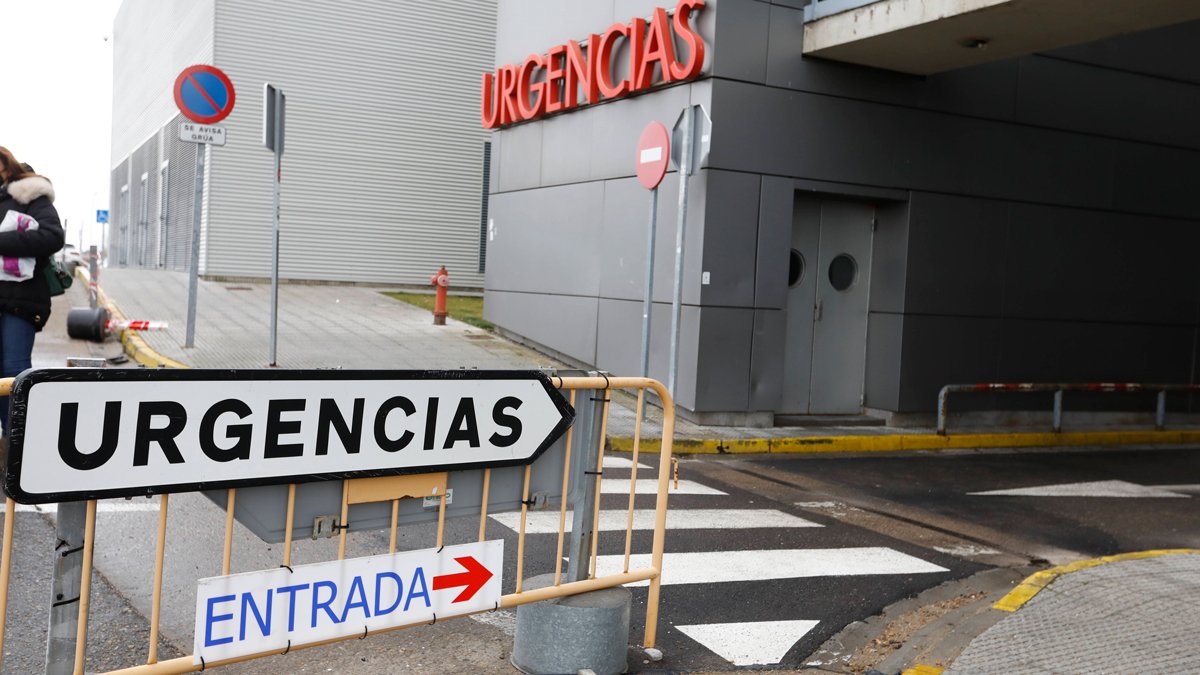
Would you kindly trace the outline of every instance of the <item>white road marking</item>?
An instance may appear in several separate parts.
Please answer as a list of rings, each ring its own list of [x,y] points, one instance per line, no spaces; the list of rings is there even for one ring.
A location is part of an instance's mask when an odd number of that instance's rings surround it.
[[[1148,486],[1160,489],[1175,492],[1181,492],[1200,493],[1200,484],[1183,484],[1179,485],[1166,485]]]
[[[625,457],[606,455],[603,461],[603,468],[632,468],[633,464],[631,459]],[[640,469],[651,469],[652,467],[639,462],[637,466]]]
[[[726,495],[726,493],[689,480],[680,480],[676,489],[674,481],[670,481],[669,494],[715,495],[720,496]],[[601,494],[629,494],[630,479],[601,479]],[[636,492],[640,495],[652,495],[657,493],[658,483],[657,479],[637,479],[636,484]]]
[[[1037,486],[967,493],[968,495],[985,496],[1022,496],[1045,497],[1096,497],[1119,498],[1189,498],[1191,496],[1159,487],[1141,485],[1119,480],[1101,481]]]
[[[788,621],[774,621],[676,626],[684,634],[736,666],[770,665],[779,663],[796,642],[819,624],[816,620],[792,620]]]
[[[886,547],[855,548],[666,553],[664,557],[662,583],[667,585],[734,582],[827,576],[847,576],[936,573],[949,571],[944,568]],[[620,573],[624,563],[624,555],[600,555],[597,562],[597,576]],[[651,567],[651,556],[647,554],[631,555],[630,570]],[[628,586],[644,586],[649,582],[637,582]]]
[[[668,511],[667,530],[711,529],[790,528],[823,527],[818,524],[778,510],[766,509],[683,509]],[[560,515],[558,511],[537,511],[527,513],[526,534],[558,533]],[[619,509],[601,511],[599,526],[600,531],[624,531],[628,524],[628,511]],[[633,530],[653,530],[655,522],[655,511],[650,509],[634,511]],[[520,512],[508,512],[491,515],[492,519],[514,531],[518,531],[520,522]],[[572,511],[567,511],[566,529],[571,530]]]
[[[959,545],[951,547],[931,547],[936,551],[949,555],[960,557],[967,557],[987,555],[997,555],[1000,551],[984,547],[972,545]]]

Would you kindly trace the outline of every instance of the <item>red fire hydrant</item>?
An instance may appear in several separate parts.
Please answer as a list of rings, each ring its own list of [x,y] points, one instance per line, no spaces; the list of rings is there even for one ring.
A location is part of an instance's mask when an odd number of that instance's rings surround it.
[[[436,286],[436,296],[435,307],[433,313],[434,321],[434,325],[446,325],[447,305],[448,273],[444,264],[435,275],[431,277],[431,285]]]

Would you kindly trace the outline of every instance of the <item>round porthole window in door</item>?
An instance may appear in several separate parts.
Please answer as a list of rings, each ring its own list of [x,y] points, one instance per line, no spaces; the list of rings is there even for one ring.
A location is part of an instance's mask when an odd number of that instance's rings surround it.
[[[803,279],[805,268],[805,260],[801,253],[795,249],[791,249],[790,254],[788,274],[788,287],[795,287]]]
[[[835,257],[830,263],[828,273],[829,280],[834,289],[838,291],[845,291],[851,287],[854,283],[857,275],[858,269],[857,263],[853,257],[848,254],[843,253]]]

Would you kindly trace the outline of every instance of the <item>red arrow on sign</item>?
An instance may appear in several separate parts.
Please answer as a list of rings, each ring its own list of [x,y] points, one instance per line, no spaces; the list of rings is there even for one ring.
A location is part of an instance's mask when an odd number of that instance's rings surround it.
[[[465,586],[464,590],[451,602],[454,603],[463,602],[471,599],[490,579],[494,574],[471,556],[454,558],[467,571],[455,574],[435,576],[433,580],[433,590],[440,590]]]

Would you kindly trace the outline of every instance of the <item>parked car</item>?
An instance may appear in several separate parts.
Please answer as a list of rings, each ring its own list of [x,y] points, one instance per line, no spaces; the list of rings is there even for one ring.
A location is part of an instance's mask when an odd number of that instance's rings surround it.
[[[83,258],[75,245],[71,244],[65,244],[63,248],[56,254],[60,262],[72,272],[76,266],[83,264]]]

